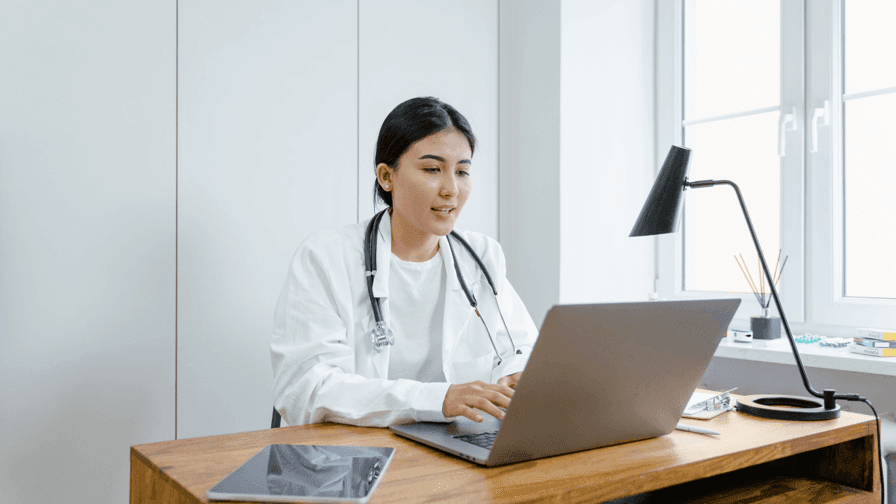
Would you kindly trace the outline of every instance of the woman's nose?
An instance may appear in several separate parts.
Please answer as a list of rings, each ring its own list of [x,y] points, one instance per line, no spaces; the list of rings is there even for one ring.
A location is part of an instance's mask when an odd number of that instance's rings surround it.
[[[458,186],[456,176],[453,174],[449,173],[444,176],[442,180],[442,185],[441,194],[447,196],[452,196],[458,193]]]

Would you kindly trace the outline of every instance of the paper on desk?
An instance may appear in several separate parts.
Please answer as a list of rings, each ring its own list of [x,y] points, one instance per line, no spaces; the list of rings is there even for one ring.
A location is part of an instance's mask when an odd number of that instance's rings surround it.
[[[733,409],[727,403],[728,394],[737,389],[735,388],[719,393],[710,393],[694,392],[682,414],[682,417],[703,420],[708,420],[720,415],[725,412]]]
[[[705,405],[701,404],[719,394],[712,393],[704,393],[695,391],[688,402],[683,414],[688,415],[696,414],[696,413],[705,409]]]

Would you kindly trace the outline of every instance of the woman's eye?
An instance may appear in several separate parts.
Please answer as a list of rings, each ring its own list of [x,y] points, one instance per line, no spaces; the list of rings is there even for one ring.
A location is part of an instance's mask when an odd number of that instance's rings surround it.
[[[427,167],[423,169],[425,170],[424,171],[432,173],[435,173],[440,171],[440,168],[436,167]]]
[[[460,170],[459,172],[458,170],[458,174],[467,177],[465,176],[470,176],[470,174],[469,172],[464,170]]]

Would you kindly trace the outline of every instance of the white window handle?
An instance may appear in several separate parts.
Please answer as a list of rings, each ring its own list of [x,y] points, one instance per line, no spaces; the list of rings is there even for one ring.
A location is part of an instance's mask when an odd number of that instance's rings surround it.
[[[779,156],[781,157],[785,156],[785,141],[786,131],[793,131],[797,129],[797,122],[796,118],[797,116],[796,107],[793,105],[791,113],[783,114],[782,112],[779,123]]]
[[[826,126],[830,125],[830,104],[829,100],[825,100],[823,108],[815,108],[811,124],[811,147],[810,152],[814,153],[818,151],[818,132],[819,120],[823,120],[822,125]]]

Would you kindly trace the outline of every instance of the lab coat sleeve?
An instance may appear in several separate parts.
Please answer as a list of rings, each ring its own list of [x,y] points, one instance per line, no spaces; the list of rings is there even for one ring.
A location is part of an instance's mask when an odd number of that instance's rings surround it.
[[[447,421],[442,412],[442,405],[450,383],[425,383],[409,380],[389,380],[359,375],[355,371],[354,338],[367,335],[353,335],[347,328],[346,318],[353,319],[351,292],[345,261],[357,260],[345,252],[345,248],[303,245],[296,253],[277,304],[271,347],[274,378],[274,405],[289,425],[325,422],[335,422],[361,426],[384,426],[415,421]]]

